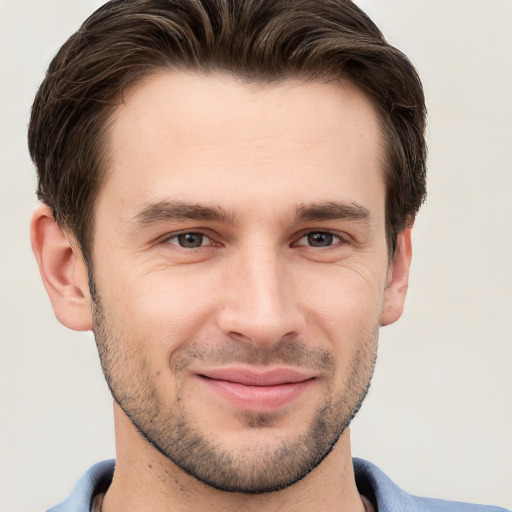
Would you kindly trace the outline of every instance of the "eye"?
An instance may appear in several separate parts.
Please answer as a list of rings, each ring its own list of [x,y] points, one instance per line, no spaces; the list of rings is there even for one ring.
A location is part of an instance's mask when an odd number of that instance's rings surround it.
[[[302,246],[306,245],[313,247],[329,247],[338,243],[342,241],[340,237],[335,234],[330,232],[320,231],[310,232],[301,237],[295,245]]]
[[[211,244],[211,240],[204,233],[198,232],[186,232],[173,235],[166,240],[166,242],[175,245],[177,245],[183,248],[192,249],[198,248],[202,246]]]

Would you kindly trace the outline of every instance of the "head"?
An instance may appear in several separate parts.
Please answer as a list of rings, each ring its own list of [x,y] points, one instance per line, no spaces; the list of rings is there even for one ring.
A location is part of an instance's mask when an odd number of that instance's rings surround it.
[[[425,194],[425,110],[421,84],[409,60],[386,42],[375,24],[350,1],[111,0],[91,16],[58,52],[34,101],[28,141],[39,175],[38,196],[52,213],[33,227],[34,247],[58,317],[69,327],[94,330],[107,381],[118,405],[146,442],[186,472],[219,489],[258,493],[283,488],[304,477],[326,457],[357,411],[368,389],[375,359],[378,327],[398,319],[404,302],[410,251],[409,229]],[[53,254],[53,270],[45,271],[45,252]]]

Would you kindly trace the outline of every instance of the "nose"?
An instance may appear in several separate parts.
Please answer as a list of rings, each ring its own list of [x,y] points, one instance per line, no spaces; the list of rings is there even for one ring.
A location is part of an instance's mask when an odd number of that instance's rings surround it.
[[[260,346],[269,346],[280,341],[296,338],[302,331],[305,321],[300,305],[300,299],[292,270],[283,257],[271,249],[263,248],[251,250],[230,263],[224,275],[218,313],[218,326],[223,333],[233,339]]]

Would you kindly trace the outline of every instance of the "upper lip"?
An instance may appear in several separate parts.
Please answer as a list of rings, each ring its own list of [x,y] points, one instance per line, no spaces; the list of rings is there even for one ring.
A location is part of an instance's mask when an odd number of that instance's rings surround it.
[[[251,386],[269,386],[296,383],[305,381],[315,377],[314,373],[292,368],[278,368],[259,370],[252,368],[230,367],[219,368],[196,372],[198,375],[216,380],[221,380]]]

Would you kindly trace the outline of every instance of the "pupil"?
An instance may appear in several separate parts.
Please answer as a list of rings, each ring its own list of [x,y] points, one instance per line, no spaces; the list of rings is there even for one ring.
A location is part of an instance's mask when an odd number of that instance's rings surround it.
[[[202,246],[203,236],[201,233],[187,233],[179,235],[178,239],[180,246],[188,248],[196,248]]]
[[[333,235],[329,233],[324,233],[319,232],[315,233],[308,234],[308,241],[311,246],[320,247],[328,246],[332,245],[333,241]]]

